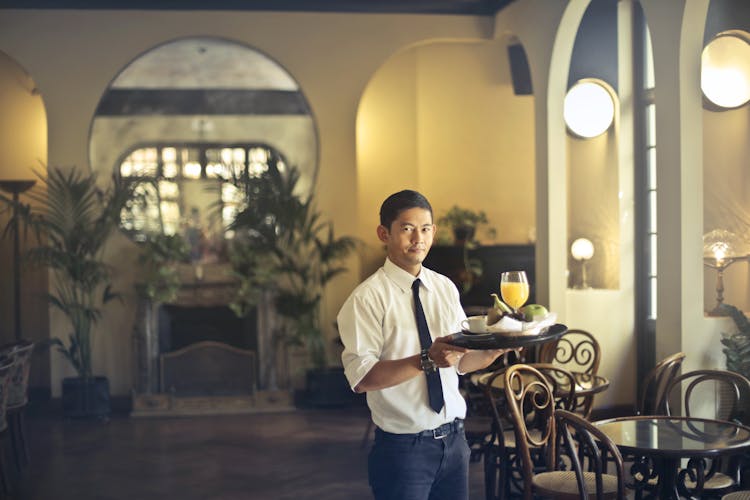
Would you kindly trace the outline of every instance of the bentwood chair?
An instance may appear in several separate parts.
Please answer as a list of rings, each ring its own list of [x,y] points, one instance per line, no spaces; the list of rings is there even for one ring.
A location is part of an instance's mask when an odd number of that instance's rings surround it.
[[[484,449],[484,466],[486,497],[490,499],[502,499],[508,497],[512,490],[523,491],[525,475],[520,463],[515,424],[510,414],[511,408],[507,401],[505,391],[505,376],[508,368],[503,368],[481,378],[481,383],[492,412],[492,434]],[[575,381],[573,375],[565,369],[548,364],[513,365],[516,366],[527,366],[539,373],[552,391],[552,407],[571,409],[575,406]],[[539,454],[543,449],[533,445],[530,450],[534,460],[539,461]],[[532,428],[528,431],[536,437],[538,429]]]
[[[551,363],[565,368],[570,371],[583,373],[589,375],[597,375],[601,357],[601,351],[599,343],[593,335],[587,331],[579,329],[570,329],[561,337],[555,341],[549,342],[542,345],[539,352],[539,361],[543,363]],[[589,418],[593,407],[594,394],[577,398],[575,411],[587,419]]]
[[[750,380],[735,372],[720,370],[696,370],[681,375],[673,379],[667,387],[664,399],[664,407],[666,415],[674,415],[712,418],[743,423],[747,423],[750,416]],[[684,484],[688,492],[703,495],[718,496],[737,488],[740,483],[739,464],[734,463],[724,468],[721,459],[714,459],[709,463],[704,459],[690,459],[686,468],[680,471],[680,479]],[[682,411],[678,410],[681,404]]]
[[[547,377],[540,371],[532,366],[520,364],[509,367],[505,373],[504,392],[514,428],[517,454],[517,458],[523,475],[523,500],[532,500],[535,492],[541,496],[565,499],[577,499],[582,497],[578,491],[576,476],[569,471],[557,470],[558,461],[555,412],[555,401],[554,390]],[[582,481],[589,495],[596,494],[596,490],[591,491],[590,486],[597,483],[595,478]],[[584,476],[589,476],[594,472],[585,472]]]
[[[636,415],[661,415],[665,414],[664,402],[668,386],[677,375],[686,356],[684,352],[677,352],[659,361],[646,376],[635,412]],[[643,490],[647,491],[655,489],[658,483],[658,478],[653,467],[650,468],[647,457],[624,456],[625,461],[633,463],[629,470],[633,480],[632,486],[635,490],[635,496],[637,500],[643,497]]]
[[[742,491],[738,491],[727,494],[722,496],[720,500],[750,500],[750,490],[744,490]]]
[[[0,356],[0,483],[0,493],[4,496],[10,492],[10,485],[5,462],[5,452],[4,439],[7,434],[8,428],[7,415],[6,417],[8,395],[15,362],[11,357],[4,356]]]
[[[664,404],[664,400],[667,388],[672,380],[677,376],[686,355],[682,352],[678,352],[661,360],[646,376],[639,401],[639,405],[636,409],[636,414],[641,415],[662,415],[665,413]]]
[[[467,411],[465,421],[465,430],[466,438],[471,450],[471,462],[477,462],[481,460],[487,447],[492,443],[493,435],[493,412],[491,407],[492,403],[486,394],[483,385],[479,381],[490,374],[501,371],[511,364],[519,362],[523,359],[523,348],[516,351],[508,351],[501,356],[487,368],[483,370],[460,376],[460,390],[467,404]]]
[[[625,485],[623,460],[618,448],[607,435],[603,433],[587,420],[574,413],[563,410],[556,410],[555,415],[558,443],[556,447],[558,455],[557,464],[565,461],[570,464],[571,472],[574,476],[574,481],[558,481],[558,488],[561,486],[569,488],[565,497],[586,500],[590,498],[603,499],[625,499]],[[614,469],[614,474],[607,474],[608,466]]]
[[[28,403],[28,387],[32,357],[34,350],[35,344],[27,340],[22,340],[10,346],[10,355],[15,361],[8,390],[7,417],[16,467],[19,472],[23,465],[29,464],[29,455],[26,434],[24,414]]]

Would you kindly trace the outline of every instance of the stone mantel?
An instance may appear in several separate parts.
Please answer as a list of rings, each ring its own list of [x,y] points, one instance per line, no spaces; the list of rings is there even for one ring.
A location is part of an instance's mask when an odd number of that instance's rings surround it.
[[[169,409],[163,405],[179,406],[179,401],[165,392],[164,388],[160,387],[160,380],[159,315],[162,306],[201,307],[228,306],[236,295],[237,283],[225,277],[218,279],[212,279],[188,281],[182,284],[175,299],[165,303],[156,303],[143,297],[139,299],[133,338],[134,345],[135,381],[133,392],[133,406],[135,415],[143,415],[152,413],[169,414]],[[258,383],[260,399],[264,400],[263,394],[273,394],[272,398],[288,404],[286,395],[288,391],[280,390],[277,386],[279,368],[274,361],[277,357],[274,351],[272,333],[277,322],[271,295],[265,294],[257,307],[257,341]],[[216,413],[223,413],[219,399],[213,402],[205,402],[205,407]],[[252,408],[252,404],[246,401],[245,407]],[[229,410],[237,412],[238,407],[234,406]],[[202,401],[211,398],[198,398]]]
[[[170,305],[177,305],[185,307],[203,307],[228,305],[235,299],[238,282],[226,280],[227,281],[198,281],[183,284],[178,290],[176,298],[168,303]]]

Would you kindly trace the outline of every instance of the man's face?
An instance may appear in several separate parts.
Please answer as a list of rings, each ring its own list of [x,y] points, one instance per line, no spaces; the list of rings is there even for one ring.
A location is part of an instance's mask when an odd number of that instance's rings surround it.
[[[400,213],[392,223],[390,229],[380,225],[377,231],[379,239],[386,244],[387,253],[390,260],[398,266],[416,276],[421,269],[421,265],[431,247],[436,230],[430,211],[422,208],[411,208]]]

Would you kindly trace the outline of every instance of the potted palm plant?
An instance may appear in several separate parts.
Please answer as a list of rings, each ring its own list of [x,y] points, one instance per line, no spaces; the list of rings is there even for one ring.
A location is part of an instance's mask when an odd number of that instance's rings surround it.
[[[45,266],[53,272],[53,283],[47,297],[52,306],[62,312],[67,319],[70,330],[66,338],[53,338],[51,342],[76,371],[77,376],[64,378],[62,388],[63,412],[66,417],[105,417],[109,412],[109,385],[106,377],[94,376],[92,365],[92,342],[95,325],[102,316],[107,304],[119,296],[111,288],[111,270],[102,257],[105,244],[119,223],[121,210],[131,194],[130,188],[113,175],[113,183],[105,191],[97,185],[96,175],[74,167],[70,169],[50,168],[46,176],[38,172],[43,188],[31,191],[28,196],[35,202],[33,206],[24,206],[20,212],[23,221],[37,233],[39,244],[28,251],[27,258],[33,264]]]
[[[342,262],[357,246],[357,239],[350,237],[336,237],[331,222],[322,220],[322,215],[317,209],[312,195],[304,199],[297,194],[298,170],[292,167],[284,173],[273,167],[263,175],[248,182],[243,188],[247,195],[247,207],[238,214],[232,226],[236,233],[232,260],[240,285],[239,303],[257,303],[260,293],[270,291],[274,297],[275,310],[282,320],[280,330],[273,335],[287,345],[304,346],[310,358],[312,368],[307,373],[308,401],[319,402],[316,398],[325,396],[329,385],[320,382],[320,377],[327,378],[333,372],[337,383],[345,387],[343,375],[339,369],[332,369],[327,366],[326,336],[320,324],[320,304],[327,284],[346,269]]]
[[[724,345],[723,352],[726,358],[726,369],[736,372],[750,379],[750,323],[744,313],[736,307],[728,304],[721,304],[720,306],[722,315],[730,316],[733,320],[737,328],[737,332],[730,334],[722,334],[721,343]]]
[[[478,227],[489,223],[486,213],[483,211],[476,211],[458,206],[454,204],[446,213],[439,217],[437,222],[439,226],[444,226],[448,227],[452,230],[454,237],[454,243],[458,245],[463,245],[473,242]],[[491,227],[487,229],[491,236],[494,236],[495,229]]]
[[[444,226],[451,229],[454,237],[454,244],[461,247],[462,257],[462,265],[452,277],[459,286],[462,294],[468,293],[476,282],[481,278],[483,271],[482,263],[479,259],[470,257],[469,252],[478,246],[475,236],[477,228],[482,225],[488,225],[489,221],[485,212],[467,209],[454,204],[446,213],[439,217],[437,222],[439,226]],[[496,230],[492,227],[488,227],[487,232],[490,237],[494,238]]]

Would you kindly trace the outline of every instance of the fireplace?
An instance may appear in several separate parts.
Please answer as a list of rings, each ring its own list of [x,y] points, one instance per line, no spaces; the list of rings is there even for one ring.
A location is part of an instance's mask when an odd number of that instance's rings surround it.
[[[159,329],[159,352],[163,354],[183,348],[200,341],[209,341],[220,342],[237,348],[257,351],[257,313],[253,311],[244,318],[237,317],[227,305],[215,305],[211,306],[164,304],[159,309],[158,315]]]
[[[258,307],[244,318],[238,318],[228,306],[235,293],[235,284],[230,282],[202,282],[182,286],[176,300],[166,304],[155,304],[143,298],[139,304],[134,339],[134,353],[136,378],[133,393],[133,416],[213,414],[261,411],[277,411],[291,406],[291,395],[275,388],[275,368],[271,360],[273,353],[271,334],[274,324],[274,315],[270,299],[262,299]]]
[[[161,391],[178,396],[216,396],[253,395],[257,386],[258,372],[256,360],[257,344],[257,317],[254,310],[244,318],[238,318],[228,306],[188,306],[165,304],[160,307],[158,312],[160,365],[159,384]]]

